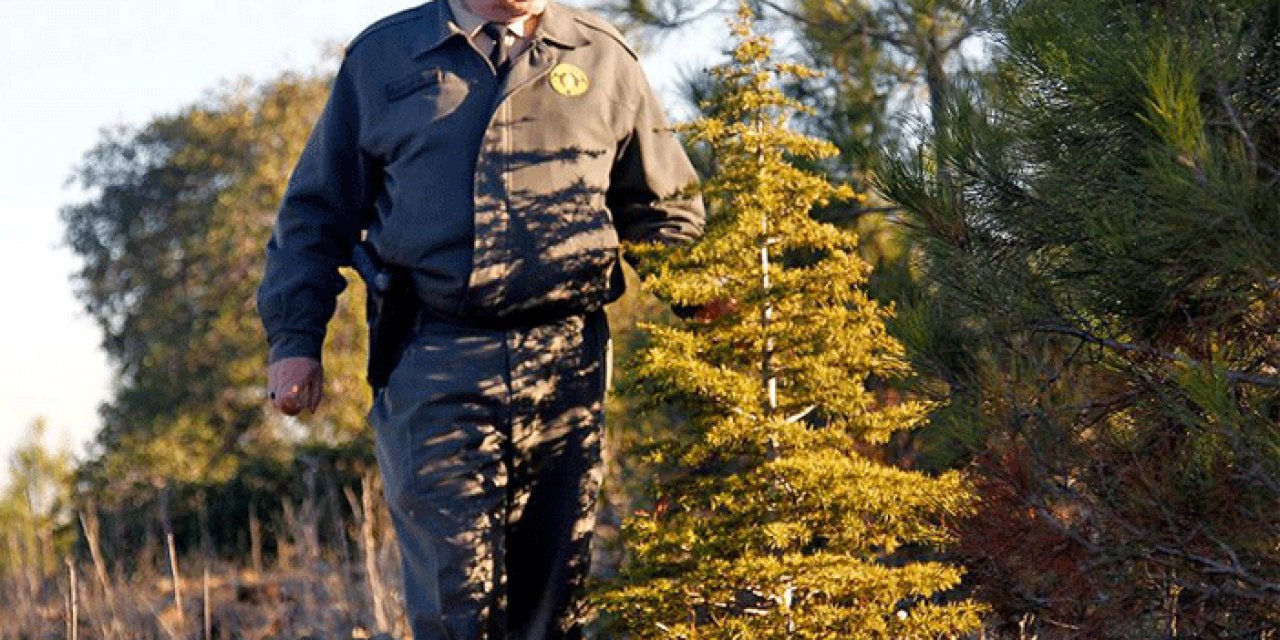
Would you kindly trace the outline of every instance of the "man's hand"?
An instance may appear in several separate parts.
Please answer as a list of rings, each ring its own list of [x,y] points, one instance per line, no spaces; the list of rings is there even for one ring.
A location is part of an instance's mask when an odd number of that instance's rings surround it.
[[[320,361],[305,357],[287,357],[272,363],[267,368],[268,396],[274,406],[285,415],[294,416],[303,411],[314,411],[321,401],[323,390],[323,370]]]

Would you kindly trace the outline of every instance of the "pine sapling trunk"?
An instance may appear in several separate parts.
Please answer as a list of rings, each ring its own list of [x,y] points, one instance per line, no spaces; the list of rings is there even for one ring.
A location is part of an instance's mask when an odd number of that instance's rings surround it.
[[[761,295],[763,302],[761,309],[761,327],[762,343],[761,366],[762,394],[762,414],[766,417],[772,417],[778,406],[777,383],[773,362],[775,344],[772,334],[773,305],[771,300],[770,261],[770,229],[768,211],[761,214],[761,227],[759,243],[761,276]],[[761,175],[765,170],[765,160],[763,147],[757,150],[757,169]],[[758,118],[755,124],[758,133],[763,132],[763,124]]]

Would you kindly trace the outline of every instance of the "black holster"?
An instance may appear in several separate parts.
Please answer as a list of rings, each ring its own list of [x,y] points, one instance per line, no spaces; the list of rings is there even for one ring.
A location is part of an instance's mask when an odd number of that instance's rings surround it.
[[[369,330],[369,354],[367,370],[367,379],[375,394],[388,383],[391,374],[397,365],[415,330],[420,304],[406,271],[383,263],[372,246],[366,241],[362,241],[353,248],[352,265],[365,283],[367,292],[366,313]]]

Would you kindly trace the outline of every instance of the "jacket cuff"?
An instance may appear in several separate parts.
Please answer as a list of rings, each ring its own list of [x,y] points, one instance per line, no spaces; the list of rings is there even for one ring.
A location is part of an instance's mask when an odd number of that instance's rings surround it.
[[[269,363],[273,363],[279,360],[290,357],[307,357],[320,362],[323,344],[323,335],[319,335],[297,332],[284,332],[269,338]]]

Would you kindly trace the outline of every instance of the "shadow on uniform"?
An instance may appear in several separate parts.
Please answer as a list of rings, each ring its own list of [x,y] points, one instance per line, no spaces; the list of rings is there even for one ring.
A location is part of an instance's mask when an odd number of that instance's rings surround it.
[[[468,303],[462,319],[424,317],[372,412],[389,501],[402,541],[411,622],[418,637],[542,639],[581,637],[582,611],[579,596],[591,561],[588,547],[599,485],[607,327],[602,308],[624,290],[616,230],[605,206],[606,192],[579,178],[557,192],[512,191],[476,210],[476,241]],[[484,159],[483,166],[499,174],[563,163],[568,167],[606,155],[604,151],[567,148],[543,153],[526,152]]]
[[[548,171],[560,165],[566,172],[594,162],[611,163],[605,150],[568,147],[544,152],[528,151],[506,154],[489,154],[479,165],[478,172],[489,174],[476,178],[490,184],[502,184],[504,198],[477,204],[475,215],[475,250],[468,296],[471,310],[489,317],[523,323],[599,309],[620,295],[623,285],[618,258],[619,235],[606,206],[606,186],[589,184],[583,176],[556,176],[555,182],[565,186],[550,192],[538,187],[510,189],[511,176]],[[538,125],[527,119],[516,124],[525,127]]]

